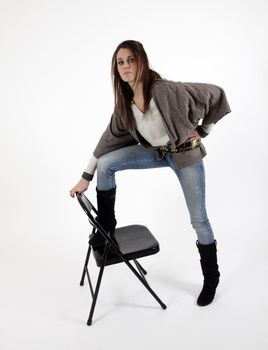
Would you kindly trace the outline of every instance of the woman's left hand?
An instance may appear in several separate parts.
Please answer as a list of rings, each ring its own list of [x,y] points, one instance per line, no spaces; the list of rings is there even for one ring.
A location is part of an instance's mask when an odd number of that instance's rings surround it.
[[[195,140],[201,139],[200,138],[200,136],[197,130],[194,130],[188,139],[188,141]]]

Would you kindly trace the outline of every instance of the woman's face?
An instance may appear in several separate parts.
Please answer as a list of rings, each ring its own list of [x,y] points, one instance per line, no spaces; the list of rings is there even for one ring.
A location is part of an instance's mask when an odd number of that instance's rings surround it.
[[[120,76],[123,81],[127,82],[131,87],[135,83],[136,75],[137,77],[137,72],[138,68],[137,67],[137,63],[132,51],[129,49],[125,48],[121,48],[118,52],[116,58],[117,64],[117,68]]]

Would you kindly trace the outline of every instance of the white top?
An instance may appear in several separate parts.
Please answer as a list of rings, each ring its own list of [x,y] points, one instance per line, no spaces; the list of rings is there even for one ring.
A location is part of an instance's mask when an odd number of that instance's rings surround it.
[[[135,103],[131,105],[133,113],[136,123],[137,129],[144,138],[147,141],[154,147],[160,146],[164,146],[170,141],[165,127],[163,119],[153,99],[153,97],[150,102],[148,112],[144,113],[139,109]]]

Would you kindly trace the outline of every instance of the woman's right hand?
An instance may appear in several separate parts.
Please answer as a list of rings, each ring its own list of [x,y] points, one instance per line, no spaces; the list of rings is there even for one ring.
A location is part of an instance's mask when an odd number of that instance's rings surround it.
[[[88,181],[83,178],[81,178],[79,182],[70,190],[70,195],[73,199],[75,197],[75,193],[80,192],[78,193],[83,193],[88,189],[89,185],[89,181]]]

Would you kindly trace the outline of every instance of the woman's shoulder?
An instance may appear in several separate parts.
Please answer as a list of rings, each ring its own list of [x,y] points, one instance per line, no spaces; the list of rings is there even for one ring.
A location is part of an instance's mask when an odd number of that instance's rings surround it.
[[[165,79],[158,79],[153,82],[153,87],[157,86],[158,87],[160,86],[165,87],[184,86],[198,86],[202,87],[203,86],[205,87],[210,86],[214,86],[218,87],[220,86],[211,83],[199,82],[188,82],[176,81]]]
[[[153,92],[161,94],[176,92],[181,91],[183,87],[183,83],[179,81],[178,82],[170,80],[164,79],[154,81],[153,86],[152,85]]]
[[[178,82],[166,79],[158,79],[153,82],[153,87],[158,86],[156,87],[160,86],[164,86],[162,87],[169,86],[173,86],[179,84],[181,84],[181,82]]]
[[[156,80],[153,84],[153,91],[157,93],[157,92],[162,93],[167,93],[192,94],[199,94],[216,93],[216,94],[223,91],[223,90],[219,85],[211,84],[213,83],[193,82],[187,82],[175,81],[164,79],[160,80]]]

